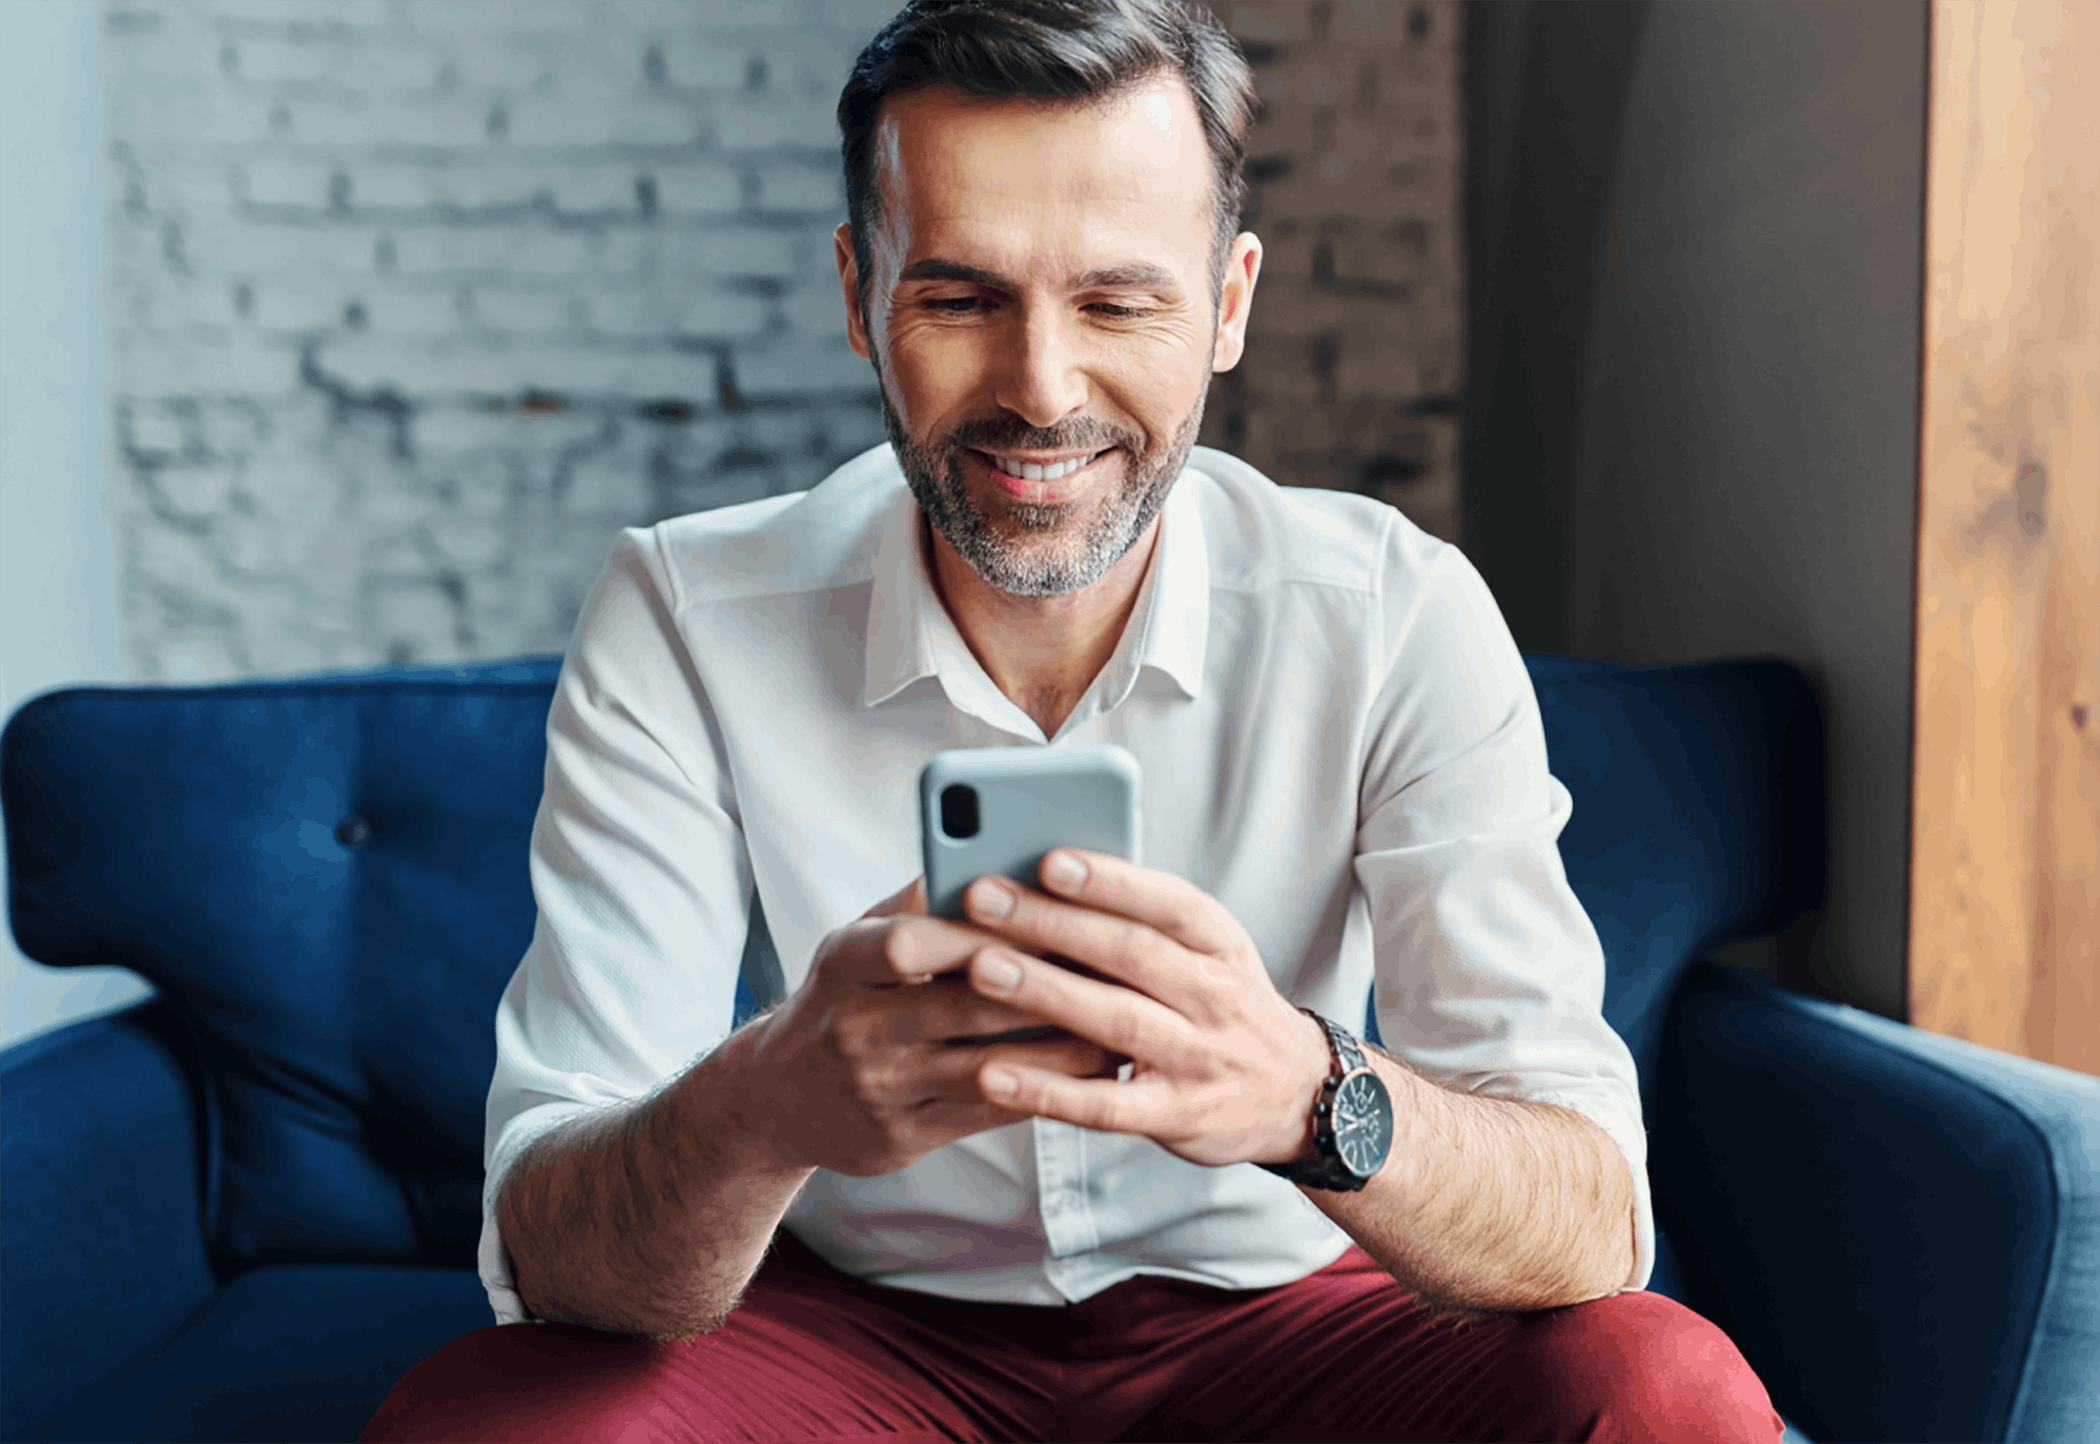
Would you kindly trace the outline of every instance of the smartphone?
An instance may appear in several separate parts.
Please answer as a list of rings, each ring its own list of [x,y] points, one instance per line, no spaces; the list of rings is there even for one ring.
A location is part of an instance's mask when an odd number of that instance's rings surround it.
[[[1139,863],[1141,774],[1137,759],[1121,747],[1105,744],[1057,747],[1021,746],[943,751],[928,761],[919,777],[923,865],[930,914],[962,921],[964,891],[975,878],[995,873],[1040,890],[1039,865],[1045,853],[1061,845],[1105,852]]]
[[[923,866],[930,915],[964,920],[963,894],[973,880],[997,873],[1040,891],[1039,865],[1044,854],[1062,845],[1104,852],[1140,863],[1140,770],[1136,758],[1120,747],[1103,745],[1055,747],[1009,747],[944,751],[930,759],[919,776]],[[986,1037],[950,1040],[959,1046],[1040,1040],[1063,1031],[1055,1026],[1039,1026]]]

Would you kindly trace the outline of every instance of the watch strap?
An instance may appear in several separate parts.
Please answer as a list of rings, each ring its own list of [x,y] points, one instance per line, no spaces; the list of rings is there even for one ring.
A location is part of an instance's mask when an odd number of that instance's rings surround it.
[[[1332,1067],[1314,1107],[1316,1160],[1308,1164],[1260,1164],[1256,1166],[1300,1185],[1335,1191],[1360,1191],[1369,1180],[1358,1177],[1333,1150],[1333,1134],[1320,1126],[1320,1120],[1330,1108],[1342,1081],[1350,1074],[1369,1067],[1359,1046],[1345,1029],[1309,1008],[1299,1009],[1320,1024],[1328,1040]]]

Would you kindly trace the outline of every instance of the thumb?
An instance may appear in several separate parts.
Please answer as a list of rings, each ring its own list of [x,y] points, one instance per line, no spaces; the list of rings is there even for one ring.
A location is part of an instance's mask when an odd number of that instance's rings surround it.
[[[914,879],[903,888],[869,909],[863,916],[869,918],[914,915],[924,916],[927,912],[924,879],[923,875]]]

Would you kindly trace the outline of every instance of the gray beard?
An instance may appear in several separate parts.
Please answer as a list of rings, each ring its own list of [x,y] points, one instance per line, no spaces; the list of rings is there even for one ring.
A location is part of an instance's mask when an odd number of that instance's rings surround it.
[[[1206,389],[1169,442],[1153,454],[1140,454],[1134,437],[1086,423],[1075,430],[1040,430],[1024,426],[964,426],[937,457],[920,448],[908,433],[890,399],[880,365],[876,365],[886,431],[915,500],[933,527],[988,585],[1014,596],[1041,597],[1069,594],[1093,584],[1126,555],[1154,520],[1193,449],[1203,415]],[[1020,450],[1102,449],[1122,446],[1127,473],[1118,491],[1102,500],[1090,527],[1075,533],[1083,504],[1041,505],[1003,499],[998,505],[999,526],[972,498],[965,482],[965,452],[971,449],[999,453]],[[1061,534],[1066,545],[1039,549],[1024,546],[1025,540]]]

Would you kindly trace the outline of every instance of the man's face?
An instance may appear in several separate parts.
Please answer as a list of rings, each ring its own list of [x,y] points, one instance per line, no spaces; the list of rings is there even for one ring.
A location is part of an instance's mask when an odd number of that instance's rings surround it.
[[[1236,364],[1259,256],[1258,241],[1241,235],[1228,265],[1224,321],[1210,283],[1211,165],[1194,105],[1181,81],[1165,77],[1101,109],[979,99],[936,86],[884,103],[874,140],[884,217],[871,236],[872,281],[864,330],[848,229],[840,227],[837,243],[854,350],[876,361],[889,437],[918,503],[940,534],[989,585],[1018,596],[1064,595],[1095,583],[1146,532],[1195,442],[1210,373]],[[1013,465],[1084,462],[1068,475],[1030,479],[1005,473],[999,458]]]

